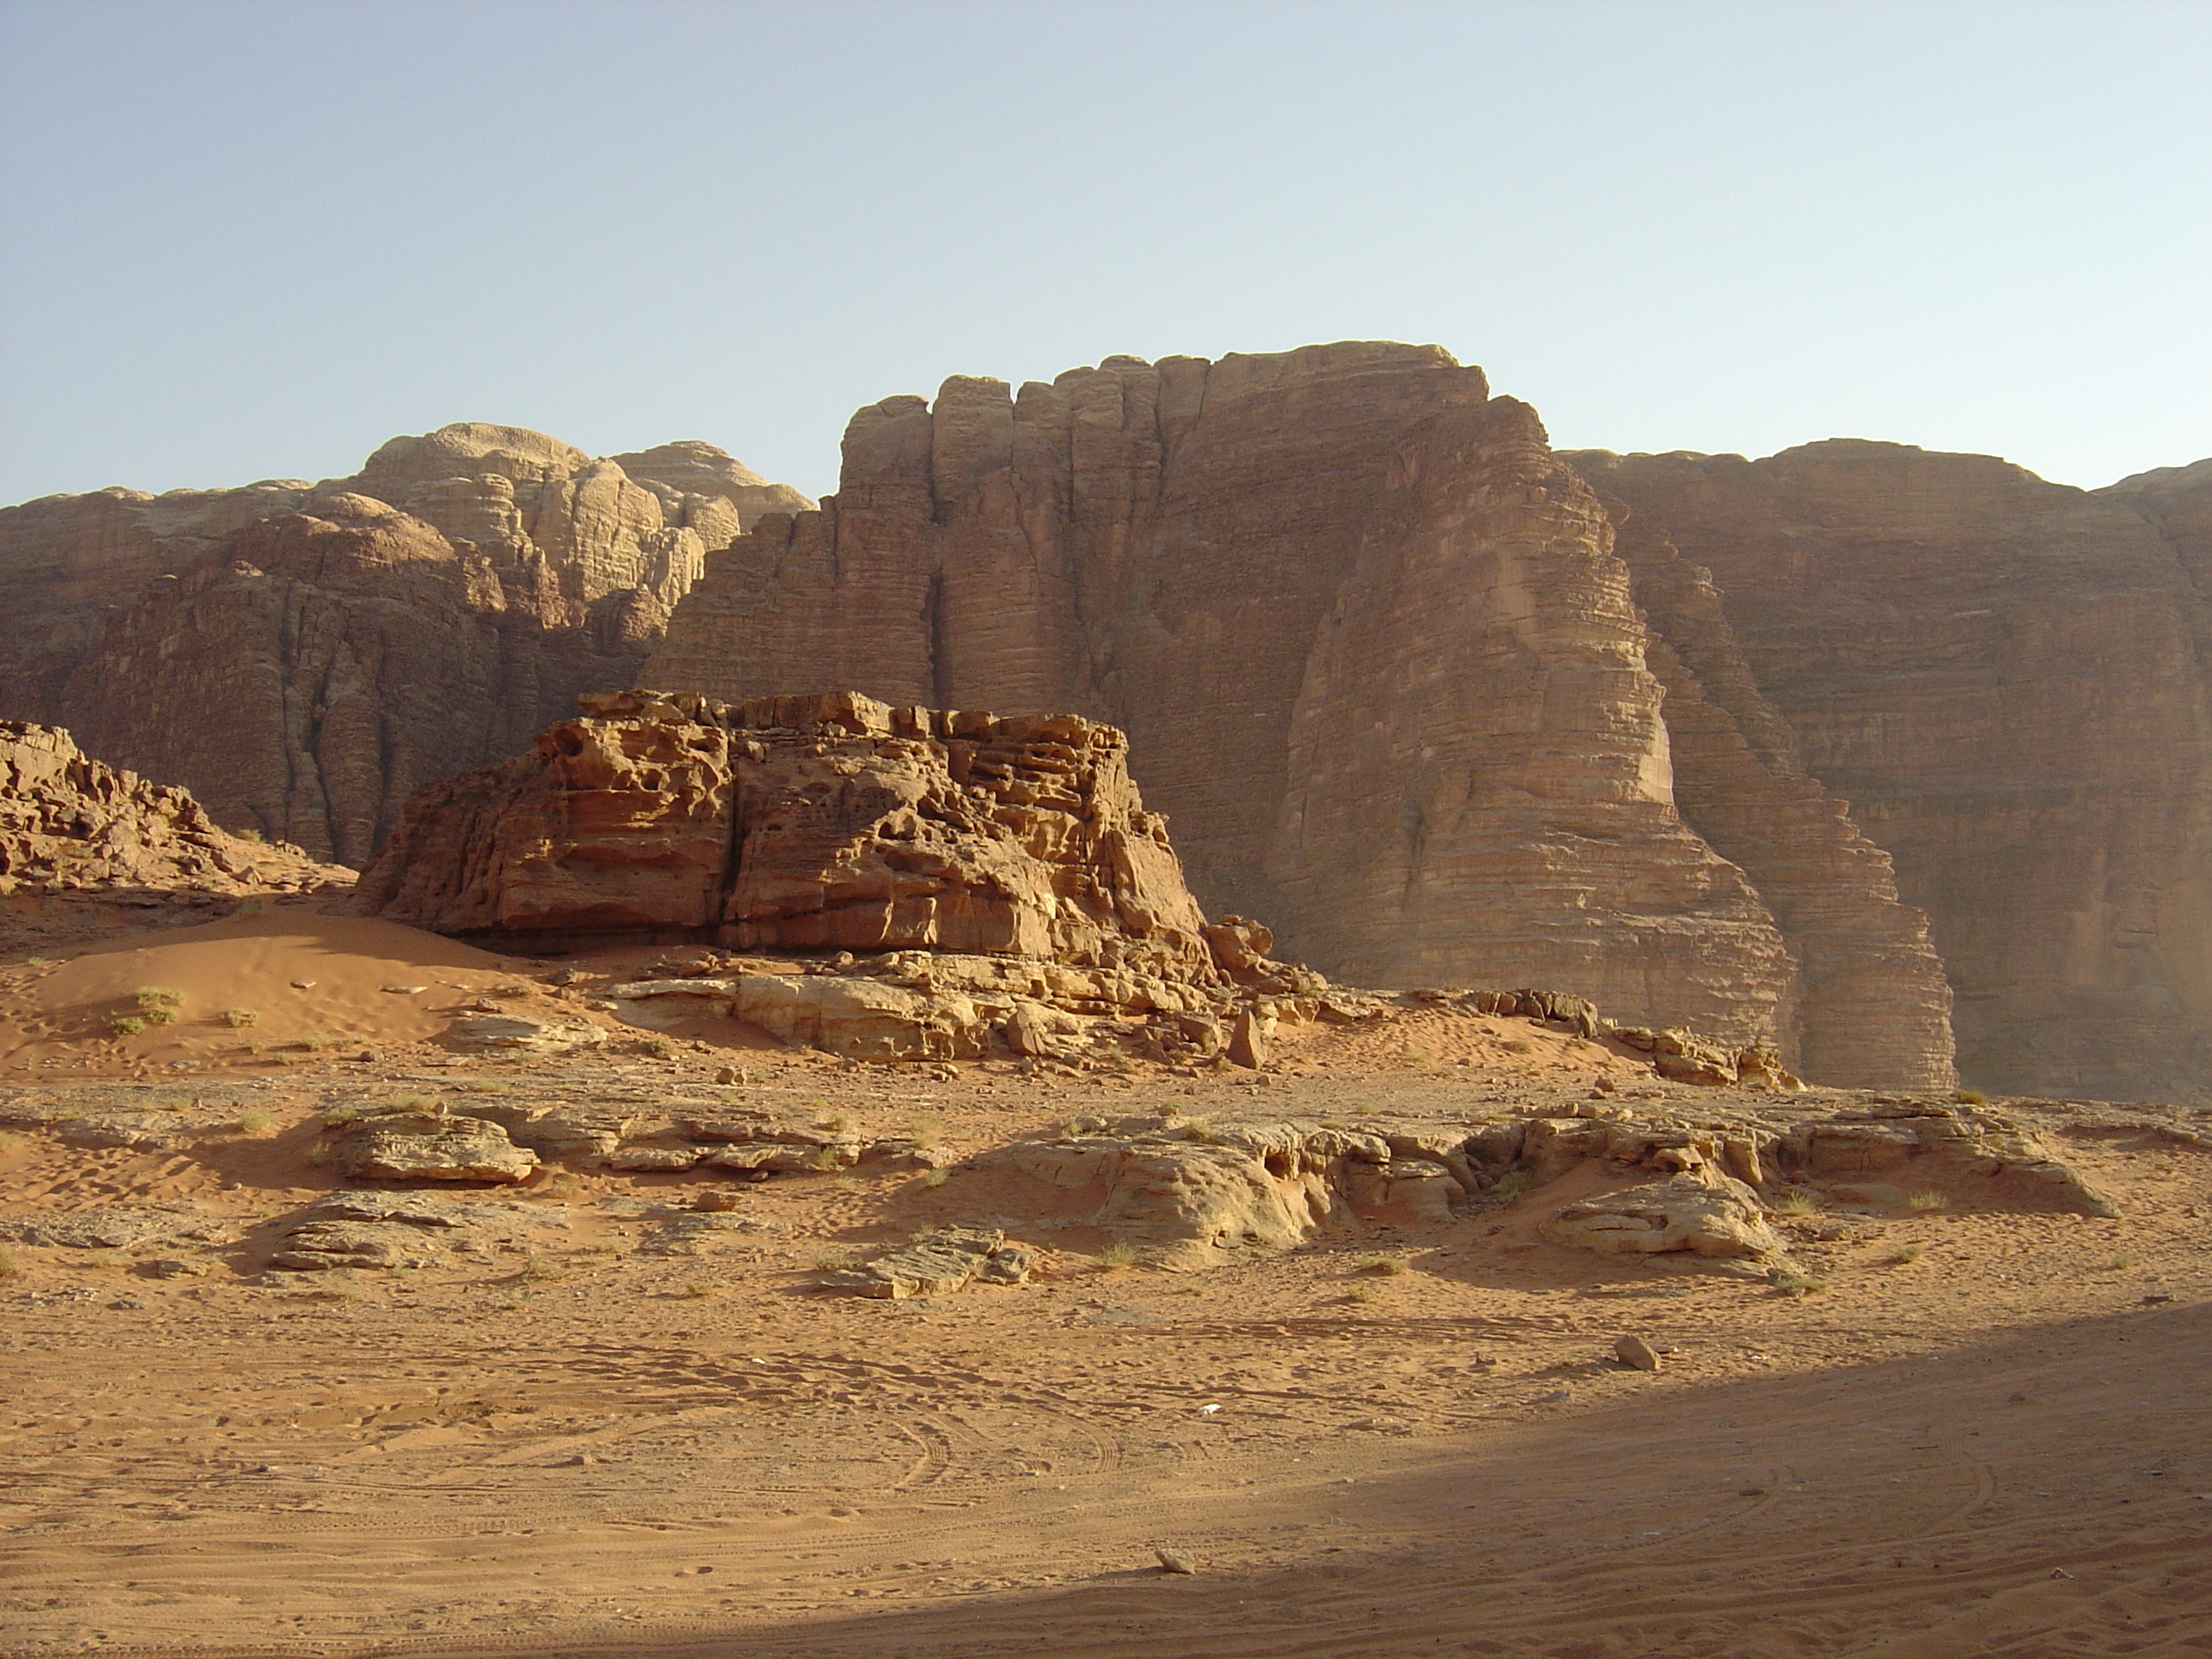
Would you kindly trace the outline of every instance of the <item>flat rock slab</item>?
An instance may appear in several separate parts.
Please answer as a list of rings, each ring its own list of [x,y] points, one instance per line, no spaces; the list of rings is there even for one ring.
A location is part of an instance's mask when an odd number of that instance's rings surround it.
[[[1009,1244],[997,1229],[945,1229],[861,1267],[827,1273],[819,1280],[820,1288],[831,1293],[894,1299],[939,1295],[959,1290],[974,1282],[1011,1285],[1024,1283],[1034,1263],[1035,1251],[1019,1244]]]
[[[1549,1242],[1618,1255],[1686,1252],[1704,1258],[1747,1262],[1778,1260],[1784,1255],[1782,1242],[1765,1224],[1758,1194],[1743,1183],[1709,1170],[1683,1175],[1568,1205],[1539,1224],[1539,1233]]]
[[[177,1238],[206,1239],[214,1236],[215,1226],[208,1218],[190,1212],[118,1206],[73,1213],[23,1216],[0,1220],[0,1237],[29,1245],[83,1249],[125,1248],[146,1242]]]
[[[539,1164],[536,1153],[514,1145],[503,1127],[479,1118],[425,1114],[392,1114],[356,1121],[339,1139],[332,1162],[338,1173],[351,1179],[513,1183],[526,1180]]]

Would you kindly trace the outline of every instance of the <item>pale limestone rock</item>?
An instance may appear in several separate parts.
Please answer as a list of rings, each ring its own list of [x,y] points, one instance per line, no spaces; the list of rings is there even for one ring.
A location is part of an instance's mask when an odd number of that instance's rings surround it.
[[[817,1279],[817,1288],[830,1293],[890,1299],[951,1294],[974,1283],[1017,1285],[1027,1280],[1036,1253],[1025,1246],[1007,1243],[1002,1231],[994,1229],[945,1228],[857,1267],[824,1272]]]
[[[1540,1235],[1551,1243],[1620,1255],[1688,1252],[1702,1258],[1765,1263],[1784,1256],[1782,1242],[1765,1224],[1758,1194],[1743,1183],[1713,1171],[1682,1175],[1565,1206],[1538,1225]]]
[[[481,1118],[419,1113],[393,1113],[358,1119],[336,1133],[332,1167],[340,1175],[353,1179],[514,1183],[526,1180],[539,1163],[536,1154],[514,1145],[501,1127]]]
[[[550,1020],[509,1013],[471,1013],[456,1019],[449,1030],[448,1036],[463,1047],[540,1055],[569,1054],[580,1048],[600,1046],[606,1041],[606,1031],[587,1023]]]

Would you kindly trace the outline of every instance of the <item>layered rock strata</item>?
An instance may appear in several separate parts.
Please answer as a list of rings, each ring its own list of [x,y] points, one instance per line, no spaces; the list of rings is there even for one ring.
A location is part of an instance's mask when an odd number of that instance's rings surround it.
[[[1854,441],[1810,445],[1755,462],[1732,456],[1577,454],[1570,458],[1619,508],[1621,550],[1656,628],[1679,646],[1686,608],[1733,637],[1772,721],[1753,710],[1737,726],[1778,786],[1808,778],[1850,801],[1856,829],[1892,858],[1901,896],[1926,914],[1955,994],[1960,1072],[1984,1088],[2121,1098],[2203,1097],[2212,1060],[2212,622],[2203,583],[2212,569],[2212,466],[2166,470],[2093,493],[2048,483],[2002,460]],[[1859,915],[1795,931],[1810,974],[1825,955],[1850,998],[1869,1010],[1926,1000],[1925,985],[1878,964],[1906,956]],[[1790,928],[1788,889],[1684,783],[1684,808],[1747,868]],[[1858,848],[1841,848],[1864,885],[1884,878]]]
[[[1197,894],[1210,906],[1267,915],[1291,954],[1364,984],[1537,981],[1595,999],[1631,1023],[1691,1025],[1736,1042],[1774,1042],[1794,1060],[1808,1032],[1838,1081],[1946,1082],[1950,1042],[1928,947],[1810,779],[1790,780],[1806,802],[1769,820],[1751,806],[1737,813],[1778,873],[1831,863],[1845,873],[1832,897],[1784,907],[1826,933],[1815,948],[1677,810],[1678,769],[1719,796],[1739,756],[1723,742],[1672,755],[1662,695],[1607,514],[1582,479],[1550,453],[1534,414],[1436,348],[1353,343],[1268,356],[1107,362],[1011,394],[998,380],[950,380],[934,403],[896,398],[860,412],[846,433],[842,488],[817,513],[770,516],[709,560],[647,670],[653,682],[729,699],[847,684],[895,702],[1078,711],[1126,728],[1147,795],[1172,816]],[[1838,964],[1863,937],[1913,967],[1880,1048],[1833,1042],[1864,991]]]
[[[371,857],[414,788],[511,750],[591,687],[632,683],[651,641],[704,561],[765,511],[805,507],[805,497],[765,482],[710,446],[682,443],[601,461],[537,432],[471,422],[386,444],[354,477],[157,495],[117,489],[0,508],[0,597],[14,623],[0,643],[0,715],[68,726],[92,754],[191,787],[221,820],[357,866]]]
[[[744,950],[992,954],[1210,984],[1220,977],[1162,819],[1145,810],[1126,769],[1126,741],[1117,730],[1068,715],[1013,718],[886,705],[848,693],[721,705],[697,696],[626,691],[585,696],[585,714],[541,732],[529,754],[447,780],[411,803],[404,828],[364,878],[357,898],[362,912],[459,935],[540,945],[612,937],[706,940]]]

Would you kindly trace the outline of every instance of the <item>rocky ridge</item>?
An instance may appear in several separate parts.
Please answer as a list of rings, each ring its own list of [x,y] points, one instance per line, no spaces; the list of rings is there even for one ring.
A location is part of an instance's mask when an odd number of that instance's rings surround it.
[[[62,895],[133,896],[157,905],[171,896],[215,897],[269,892],[343,892],[353,883],[353,872],[315,862],[296,847],[246,839],[224,833],[188,791],[153,782],[84,756],[66,731],[14,721],[0,721],[0,897],[28,899]]]
[[[159,495],[116,489],[0,508],[0,596],[16,623],[0,641],[0,715],[68,726],[89,753],[191,788],[219,820],[300,844],[315,857],[358,866],[368,860],[416,787],[511,749],[592,686],[628,684],[704,559],[766,511],[805,507],[798,492],[765,482],[712,446],[686,442],[604,460],[523,428],[467,422],[385,444],[353,477]]]

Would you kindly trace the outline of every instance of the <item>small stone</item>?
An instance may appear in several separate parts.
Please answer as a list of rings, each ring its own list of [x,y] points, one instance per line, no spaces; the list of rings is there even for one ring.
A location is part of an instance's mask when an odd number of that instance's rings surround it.
[[[1614,1346],[1614,1352],[1619,1359],[1626,1365],[1642,1371],[1655,1372],[1660,1368],[1661,1359],[1658,1352],[1639,1336],[1633,1334],[1626,1334],[1619,1338]]]
[[[1194,1557],[1185,1551],[1160,1546],[1155,1549],[1155,1555],[1164,1572],[1176,1575],[1195,1575],[1199,1570]]]

